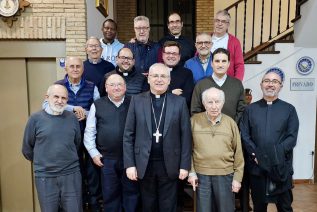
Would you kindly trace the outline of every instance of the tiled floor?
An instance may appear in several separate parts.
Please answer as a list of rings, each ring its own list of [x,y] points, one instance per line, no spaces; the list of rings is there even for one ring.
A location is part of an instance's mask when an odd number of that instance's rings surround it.
[[[310,184],[312,185],[304,184],[295,184],[295,188],[293,190],[293,196],[294,200],[292,205],[293,207],[294,212],[317,212],[317,184]],[[275,212],[277,211],[275,205],[269,205],[269,209],[268,212]]]
[[[317,212],[317,184],[295,184],[295,186],[293,190],[293,198],[294,200],[292,205],[293,207],[294,212]],[[277,210],[274,204],[269,204],[268,208],[268,212],[277,212]],[[184,212],[191,212],[191,206],[190,202],[187,202],[188,205],[187,210],[185,208]]]

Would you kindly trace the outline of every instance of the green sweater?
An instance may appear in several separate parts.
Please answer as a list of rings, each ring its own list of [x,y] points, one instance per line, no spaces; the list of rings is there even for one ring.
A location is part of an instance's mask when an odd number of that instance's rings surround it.
[[[225,114],[229,116],[233,119],[238,123],[241,117],[245,107],[244,94],[244,89],[242,84],[240,80],[228,76],[224,83],[221,87],[216,84],[212,77],[205,78],[197,83],[195,87],[192,95],[191,108],[191,114],[197,113],[205,111],[205,109],[202,103],[202,93],[207,89],[213,87],[217,88],[225,92],[225,102],[222,111]]]
[[[204,112],[193,115],[191,122],[193,137],[193,146],[192,165],[191,172],[193,172],[205,175],[227,175],[232,173],[234,174],[233,179],[239,182],[242,182],[244,164],[244,160],[241,145],[241,141],[239,131],[237,125],[233,119],[226,115],[222,114],[220,121],[214,125],[209,121],[205,112]]]

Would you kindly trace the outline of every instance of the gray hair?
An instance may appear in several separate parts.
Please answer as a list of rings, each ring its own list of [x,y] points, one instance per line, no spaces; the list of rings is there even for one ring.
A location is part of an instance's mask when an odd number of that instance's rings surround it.
[[[93,36],[92,36],[88,38],[86,42],[85,46],[87,49],[88,43],[90,40],[96,40],[99,44],[101,47],[101,42],[100,41],[97,37]]]
[[[204,91],[203,90],[202,97],[202,101],[205,102],[206,102],[207,96],[210,92],[216,92],[219,96],[219,100],[222,101],[223,105],[225,102],[225,93],[221,90],[217,88],[213,87],[209,88]]]
[[[203,36],[208,36],[208,38],[212,43],[212,38],[210,34],[211,33],[203,32],[202,33],[198,33],[196,37],[196,41],[198,37]]]
[[[144,16],[138,16],[134,18],[134,24],[136,24],[136,22],[141,21],[145,21],[149,24],[147,25],[150,25],[150,22],[148,17]]]
[[[221,14],[222,15],[227,16],[227,18],[230,24],[230,20],[231,18],[230,13],[226,10],[219,10],[216,14],[216,16]]]
[[[153,71],[153,69],[157,68],[160,69],[165,69],[167,73],[168,76],[170,76],[170,71],[169,71],[167,66],[165,64],[161,63],[156,63],[152,65],[151,65],[149,69],[149,73]]]

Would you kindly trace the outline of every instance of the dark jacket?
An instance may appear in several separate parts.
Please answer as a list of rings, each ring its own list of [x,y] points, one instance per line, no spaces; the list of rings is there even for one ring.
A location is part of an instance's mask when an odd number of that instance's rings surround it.
[[[135,60],[135,68],[137,72],[142,73],[148,73],[150,66],[158,62],[158,54],[160,47],[158,43],[150,41],[146,44],[141,43],[137,41],[134,43],[129,43],[125,44],[125,47],[129,48],[132,52],[134,56]]]
[[[192,142],[192,138],[189,114],[185,99],[170,93],[167,93],[166,106],[166,111],[163,134],[163,149],[164,161],[168,177],[172,179],[177,179],[179,175],[179,169],[190,170],[191,164]],[[150,92],[146,92],[132,97],[126,121],[126,124],[123,139],[124,163],[124,168],[136,167],[138,175],[138,178],[143,179],[150,157],[153,134],[151,116],[151,101]]]

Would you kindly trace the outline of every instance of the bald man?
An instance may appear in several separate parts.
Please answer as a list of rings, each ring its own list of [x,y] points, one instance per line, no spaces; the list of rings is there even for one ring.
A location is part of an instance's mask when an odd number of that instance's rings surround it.
[[[94,164],[101,168],[101,180],[103,196],[104,211],[118,211],[135,212],[138,204],[139,192],[138,183],[128,179],[123,166],[123,139],[123,133],[127,114],[130,102],[130,98],[125,96],[126,90],[126,84],[123,78],[117,74],[111,74],[105,81],[105,88],[107,92],[107,96],[101,98],[92,104],[87,121],[87,125],[85,130],[84,141],[85,146],[93,160]]]
[[[70,212],[71,211],[82,212],[81,183],[82,183],[78,156],[77,152],[80,146],[81,140],[80,128],[76,116],[72,113],[65,110],[68,99],[67,89],[61,85],[51,85],[47,91],[46,98],[48,105],[45,109],[31,115],[25,129],[23,141],[22,152],[25,158],[33,163],[34,167],[35,183],[38,195],[41,211],[58,211],[60,207],[64,211]]]

